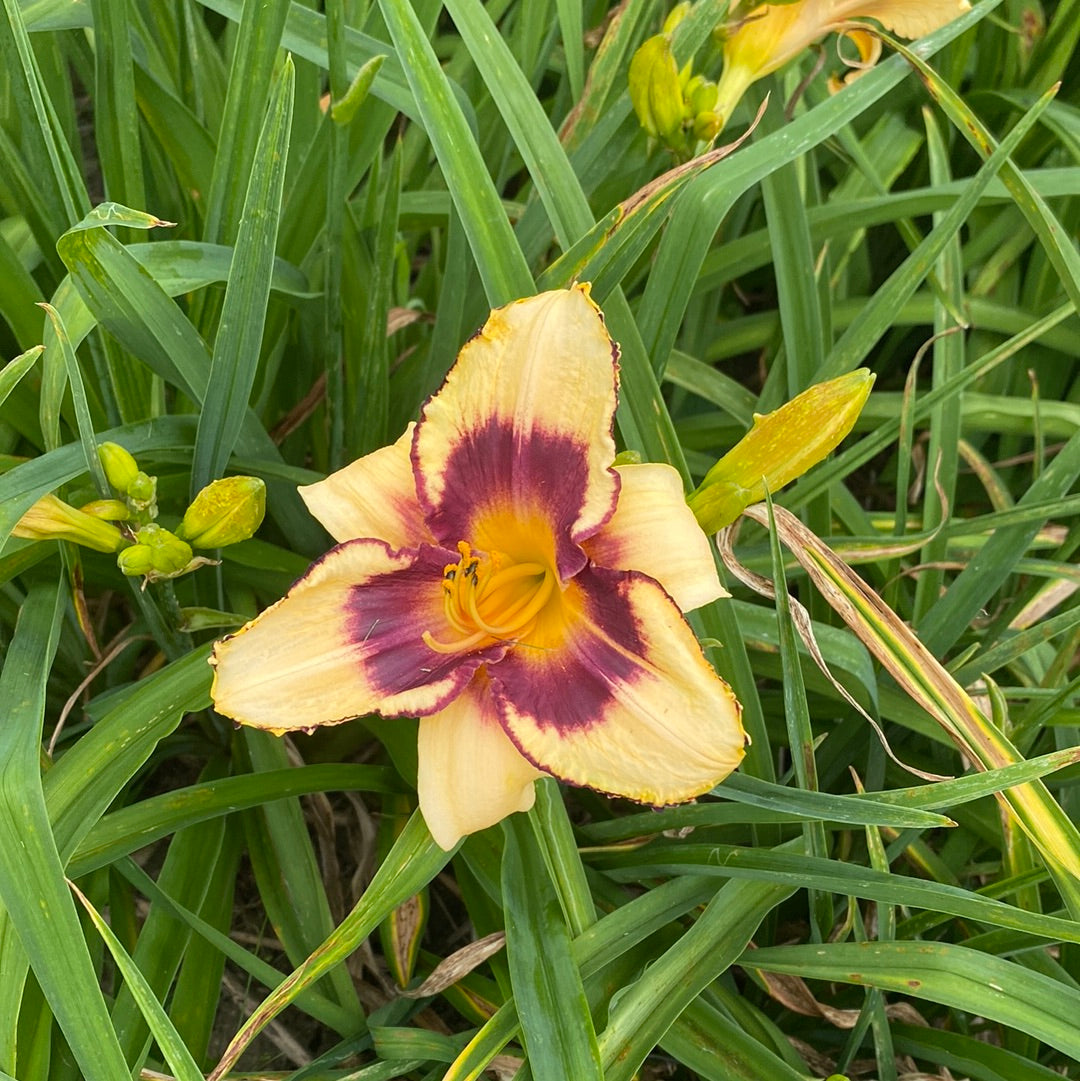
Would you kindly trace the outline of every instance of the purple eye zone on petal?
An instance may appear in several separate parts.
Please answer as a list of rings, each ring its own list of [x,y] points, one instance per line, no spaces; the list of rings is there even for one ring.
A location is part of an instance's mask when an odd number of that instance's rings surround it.
[[[584,604],[581,622],[571,620],[566,643],[545,657],[524,646],[490,668],[490,673],[500,692],[497,697],[512,710],[535,718],[539,728],[576,733],[605,722],[605,713],[618,698],[632,694],[632,685],[647,674],[638,658],[649,655],[625,593],[633,573],[590,567],[574,580],[581,587]]]
[[[570,533],[584,506],[589,476],[588,446],[565,434],[540,430],[517,432],[509,419],[490,416],[482,427],[464,431],[442,469],[444,488],[434,505],[419,473],[418,493],[425,508],[428,526],[441,542],[451,545],[463,539],[479,544],[474,530],[478,515],[494,506],[543,517],[556,540],[558,568],[563,581],[575,574],[585,565],[586,558],[576,542],[586,537],[570,538]],[[613,481],[612,510],[617,494],[617,481]]]
[[[438,682],[454,671],[463,685],[482,662],[505,648],[498,645],[466,655],[437,653],[428,648],[422,640],[423,624],[441,609],[441,584],[446,564],[454,560],[454,553],[439,547],[422,545],[413,564],[407,568],[374,578],[352,587],[347,602],[347,632],[357,651],[358,658],[372,684],[387,696]],[[417,609],[417,596],[432,599],[433,607]]]

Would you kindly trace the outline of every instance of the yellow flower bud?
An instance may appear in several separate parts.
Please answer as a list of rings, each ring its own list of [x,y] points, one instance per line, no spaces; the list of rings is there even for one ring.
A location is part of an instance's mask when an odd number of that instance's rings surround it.
[[[25,513],[12,530],[13,535],[26,539],[37,540],[68,540],[99,552],[113,552],[125,545],[125,538],[115,526],[74,508],[51,493],[40,499]]]
[[[261,523],[265,512],[265,483],[259,478],[248,476],[234,476],[215,481],[201,490],[187,510],[177,532],[178,536],[196,548],[219,548],[251,538]]]
[[[865,368],[811,387],[777,410],[766,415],[755,415],[753,426],[740,442],[711,468],[702,483],[688,498],[689,505],[705,532],[713,533],[734,521],[747,506],[762,499],[766,489],[775,492],[795,479],[827,456],[851,430],[871,390],[875,376]]]
[[[693,125],[694,138],[701,142],[711,142],[718,134],[721,129],[720,117],[714,112],[707,111],[696,114]]]
[[[106,442],[98,445],[98,455],[110,485],[123,495],[127,495],[131,485],[139,473],[139,468],[133,456],[124,448],[116,443]]]
[[[667,37],[658,35],[645,41],[632,58],[629,70],[629,91],[632,104],[642,126],[648,134],[669,144],[681,142],[681,126],[686,112],[679,71]]]
[[[110,521],[127,521],[130,517],[130,509],[124,501],[116,499],[97,499],[82,505],[79,509],[82,513],[98,519]]]

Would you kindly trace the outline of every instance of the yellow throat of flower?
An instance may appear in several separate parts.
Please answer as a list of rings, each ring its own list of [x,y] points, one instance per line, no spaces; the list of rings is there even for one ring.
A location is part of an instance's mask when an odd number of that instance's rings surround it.
[[[445,615],[450,626],[459,637],[449,642],[440,641],[427,629],[422,634],[423,641],[432,650],[442,653],[462,652],[498,640],[523,640],[533,631],[540,615],[554,592],[556,579],[552,568],[538,562],[517,562],[497,550],[486,554],[474,554],[468,542],[460,541],[457,546],[461,557],[457,563],[449,564],[444,568],[442,586]]]

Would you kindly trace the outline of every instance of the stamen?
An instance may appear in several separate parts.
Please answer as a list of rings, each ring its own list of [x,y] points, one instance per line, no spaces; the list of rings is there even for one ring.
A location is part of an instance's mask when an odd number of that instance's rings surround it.
[[[430,631],[425,630],[421,636],[425,644],[433,651],[446,654],[466,651],[481,643],[490,636],[481,631],[457,642],[451,643],[444,643],[435,638]]]
[[[460,562],[444,566],[442,590],[444,614],[450,629],[461,637],[455,641],[442,641],[428,630],[422,631],[422,639],[434,652],[447,653],[464,652],[491,641],[526,636],[532,631],[538,616],[552,595],[555,587],[555,573],[539,561],[507,564],[506,556],[496,551],[484,556],[474,555],[469,543],[462,541],[457,544]]]

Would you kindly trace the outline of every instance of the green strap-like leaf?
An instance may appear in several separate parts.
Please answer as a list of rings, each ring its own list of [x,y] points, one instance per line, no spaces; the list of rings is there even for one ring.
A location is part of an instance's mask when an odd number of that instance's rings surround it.
[[[0,901],[86,1081],[113,1081],[129,1074],[109,1017],[51,831],[42,788],[39,757],[46,682],[57,646],[64,595],[58,584],[41,584],[32,589],[22,608],[0,677],[0,698],[6,714],[0,729]],[[15,1018],[23,980],[8,969],[0,998],[4,1018]],[[14,1070],[12,1032],[0,1033],[0,1061]]]
[[[256,149],[246,193],[197,432],[191,479],[192,496],[221,475],[238,440],[259,362],[280,217],[293,108],[294,70],[291,59],[287,59],[271,97]]]
[[[506,919],[507,951],[512,986],[533,1076],[539,1081],[564,1081],[568,1078],[600,1081],[604,1078],[589,1008],[571,946],[570,933],[529,819],[517,814],[505,821],[506,843],[502,871],[502,894]]]
[[[381,0],[379,4],[412,89],[425,128],[464,226],[491,307],[496,307],[534,292],[533,280],[479,148],[451,87],[412,7],[406,0]]]
[[[930,942],[829,943],[786,947],[767,947],[744,955],[739,962],[746,967],[816,979],[863,985],[936,1002],[994,1020],[1030,1034],[1075,1058],[1080,1057],[1080,1030],[1075,1022],[1080,1013],[1080,990],[1006,960],[954,944]]]

